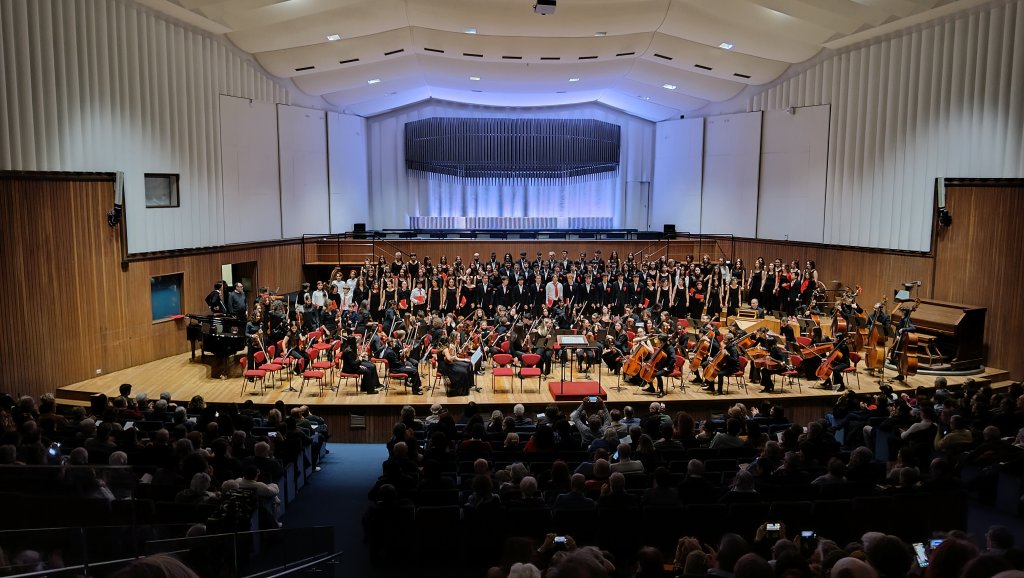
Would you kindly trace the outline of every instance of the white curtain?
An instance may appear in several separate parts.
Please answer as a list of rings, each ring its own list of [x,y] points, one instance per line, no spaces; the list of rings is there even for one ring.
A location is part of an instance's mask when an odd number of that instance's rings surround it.
[[[429,102],[370,119],[368,123],[370,159],[370,222],[374,228],[406,228],[411,216],[499,217],[609,217],[614,227],[633,227],[625,220],[626,186],[627,181],[650,181],[653,163],[654,124],[596,103],[564,107],[519,109],[489,108],[441,102]],[[589,118],[617,124],[621,127],[620,166],[618,172],[558,180],[496,181],[490,179],[462,179],[431,175],[406,169],[404,151],[404,125],[408,122],[434,116],[467,117],[566,118]]]

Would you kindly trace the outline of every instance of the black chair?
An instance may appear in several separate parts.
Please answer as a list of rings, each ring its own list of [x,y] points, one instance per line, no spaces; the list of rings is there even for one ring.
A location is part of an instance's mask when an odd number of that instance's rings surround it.
[[[729,529],[739,534],[749,541],[753,542],[757,530],[760,525],[770,520],[769,516],[770,504],[760,502],[755,503],[738,503],[730,504],[728,511]]]
[[[840,544],[844,544],[853,539],[858,538],[851,532],[850,521],[853,513],[852,508],[852,501],[848,499],[826,500],[819,499],[814,502],[812,512],[813,516],[811,528],[815,530],[820,537],[830,539]]]
[[[459,506],[423,506],[415,509],[414,534],[403,531],[400,535],[405,537],[404,546],[407,553],[410,541],[414,544],[417,564],[435,566],[455,565],[461,557],[462,534],[461,515]],[[397,525],[391,526],[391,539],[396,540],[395,528],[402,527]]]
[[[545,506],[536,508],[522,507],[509,507],[506,512],[509,536],[519,536],[528,537],[539,540],[543,538],[551,525],[552,515],[550,508]]]
[[[810,527],[812,516],[812,502],[808,501],[788,501],[784,502],[773,502],[770,507],[769,516],[771,522],[781,522],[785,524],[788,534]]]
[[[713,544],[718,542],[721,535],[726,528],[728,510],[728,506],[724,504],[690,504],[685,507],[685,523],[682,535],[697,536],[701,541]]]
[[[664,552],[673,552],[679,537],[683,535],[687,515],[685,509],[681,506],[646,506],[642,508],[640,519],[641,534],[645,545],[655,546]]]

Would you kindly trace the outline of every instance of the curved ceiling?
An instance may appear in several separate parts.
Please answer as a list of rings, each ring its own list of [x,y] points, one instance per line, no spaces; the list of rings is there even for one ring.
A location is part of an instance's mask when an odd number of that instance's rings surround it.
[[[598,101],[653,121],[673,118],[731,98],[748,86],[767,83],[779,77],[786,69],[846,40],[862,40],[892,29],[894,24],[911,24],[980,2],[976,0],[558,0],[554,14],[536,14],[533,0],[135,0],[142,3],[225,35],[239,48],[253,55],[270,74],[293,79],[298,88],[353,114],[371,116],[427,98],[503,106],[532,106]]]

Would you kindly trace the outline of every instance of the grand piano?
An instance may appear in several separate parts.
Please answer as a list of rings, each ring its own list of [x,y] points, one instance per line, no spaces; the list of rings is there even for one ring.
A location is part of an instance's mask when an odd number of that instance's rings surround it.
[[[917,332],[921,337],[918,358],[918,365],[920,369],[939,372],[946,371],[967,371],[980,368],[984,361],[984,329],[987,308],[925,299],[921,299],[919,307],[910,316]],[[901,308],[892,317],[893,323],[899,323],[905,311]]]
[[[227,358],[243,349],[245,345],[245,322],[234,317],[224,315],[196,314],[188,314],[189,324],[186,329],[186,335],[191,345],[192,359],[195,359],[196,343],[200,342],[201,357],[208,353],[220,358]]]

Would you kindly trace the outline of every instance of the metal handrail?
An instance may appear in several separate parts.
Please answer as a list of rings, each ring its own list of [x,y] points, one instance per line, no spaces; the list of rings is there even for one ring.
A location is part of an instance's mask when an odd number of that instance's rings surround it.
[[[326,554],[297,566],[289,568],[285,564],[286,570],[270,575],[264,576],[265,572],[250,575],[243,578],[281,578],[290,574],[304,570],[311,567],[326,563],[330,560],[343,554],[345,552],[341,551],[330,554]]]

